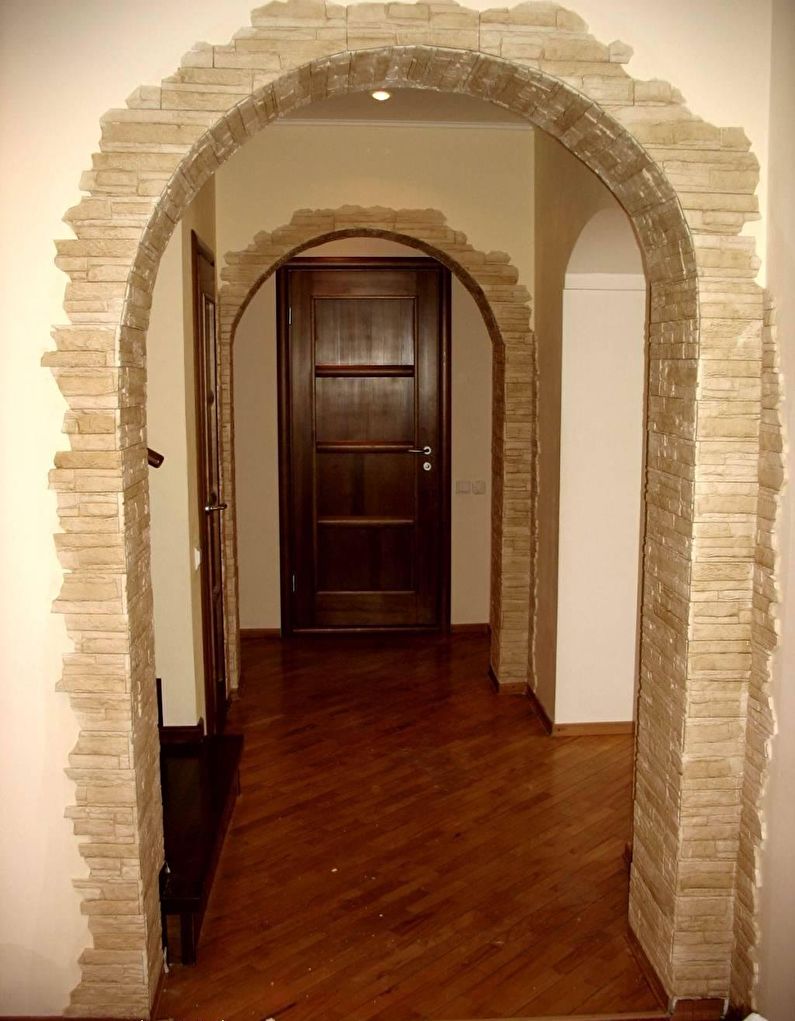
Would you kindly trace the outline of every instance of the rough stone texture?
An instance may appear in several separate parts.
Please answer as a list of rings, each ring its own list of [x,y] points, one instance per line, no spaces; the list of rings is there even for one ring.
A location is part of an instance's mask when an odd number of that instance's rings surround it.
[[[780,413],[782,390],[772,299],[767,294],[763,335],[761,389],[762,416],[759,440],[757,515],[750,650],[751,665],[745,728],[745,768],[743,778],[736,884],[736,899],[734,923],[734,952],[732,964],[731,999],[734,1004],[751,1009],[758,972],[758,893],[760,881],[760,854],[764,832],[761,807],[775,722],[771,695],[769,661],[778,640],[776,527],[785,472],[783,428]]]
[[[605,182],[629,214],[639,238],[650,287],[648,442],[634,861],[630,905],[630,922],[672,997],[727,995],[752,1003],[755,859],[761,838],[758,798],[769,730],[765,690],[771,643],[772,503],[780,474],[770,458],[770,347],[763,374],[762,303],[752,245],[738,232],[756,213],[757,164],[741,129],[709,126],[687,110],[675,89],[663,82],[635,82],[624,69],[629,47],[595,41],[577,16],[548,2],[478,13],[451,3],[326,5],[318,0],[290,0],[262,7],[227,46],[196,45],[160,86],[144,86],[102,119],[101,145],[82,181],[88,195],[66,215],[76,237],[58,245],[58,263],[70,277],[65,303],[70,323],[55,330],[56,350],[46,356],[69,406],[64,427],[70,442],[52,470],[63,531],[56,537],[66,579],[55,609],[65,614],[75,650],[66,658],[61,686],[69,691],[82,728],[69,770],[76,782],[75,827],[89,872],[78,880],[93,938],[69,1012],[82,1015],[145,1016],[159,971],[157,871],[162,856],[157,771],[145,435],[145,342],[153,282],[165,244],[187,204],[217,167],[252,135],[286,112],[327,96],[388,85],[463,93],[511,109],[561,141]],[[498,522],[522,522],[498,536],[502,559],[527,558],[535,540],[525,477],[504,471],[533,449],[533,417],[509,429],[510,408],[495,400],[495,445],[504,452],[502,490],[494,496]],[[534,591],[528,608],[526,577],[517,577],[515,590],[504,587],[494,611],[502,627],[495,665],[501,677],[533,675]],[[527,380],[528,364],[503,364],[498,346],[494,366],[505,403]],[[478,283],[498,283],[503,266],[480,266]],[[506,353],[517,339],[506,322],[502,332]]]
[[[246,250],[226,254],[219,297],[220,381],[219,397],[222,428],[222,496],[233,512],[225,516],[224,536],[227,628],[230,636],[239,635],[235,520],[233,374],[233,344],[237,322],[261,283],[283,263],[307,247],[340,237],[365,235],[389,238],[413,245],[447,265],[467,285],[482,312],[493,342],[493,416],[495,425],[492,448],[493,491],[492,546],[491,664],[502,686],[525,686],[533,622],[529,610],[533,566],[537,455],[533,431],[537,382],[535,344],[530,325],[530,295],[518,281],[518,272],[504,253],[476,251],[464,235],[448,226],[442,213],[431,209],[399,210],[345,206],[338,209],[299,210],[289,224],[270,233],[260,232]]]

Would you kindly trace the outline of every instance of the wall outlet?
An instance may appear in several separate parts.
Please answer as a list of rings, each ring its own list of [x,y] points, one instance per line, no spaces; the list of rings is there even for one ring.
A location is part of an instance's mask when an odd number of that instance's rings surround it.
[[[472,483],[468,480],[457,480],[455,485],[455,489],[456,493],[467,493],[471,492],[472,488]]]
[[[486,490],[486,482],[483,480],[477,480],[472,483],[472,493],[480,495],[485,494]]]

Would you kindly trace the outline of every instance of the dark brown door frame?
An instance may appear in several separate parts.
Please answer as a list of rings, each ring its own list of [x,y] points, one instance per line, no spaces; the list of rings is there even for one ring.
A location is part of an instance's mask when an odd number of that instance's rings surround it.
[[[289,405],[290,395],[289,360],[289,292],[288,269],[325,267],[365,271],[380,268],[427,268],[429,262],[438,262],[430,258],[373,256],[351,257],[318,256],[293,258],[276,273],[276,288],[278,411],[278,435],[280,543],[281,629],[283,637],[294,634],[292,614],[292,549],[291,510],[292,502],[291,479],[291,441]],[[451,579],[451,277],[449,272],[444,275],[440,295],[440,351],[439,398],[441,410],[439,427],[440,447],[437,463],[442,481],[439,557],[439,629],[397,627],[350,629],[373,632],[380,630],[392,632],[438,630],[443,633],[450,632]]]
[[[222,570],[221,562],[223,537],[220,521],[221,510],[207,511],[207,500],[214,497],[217,506],[224,507],[220,502],[220,463],[216,464],[216,488],[210,485],[213,475],[208,459],[208,449],[211,443],[205,384],[207,344],[204,318],[205,298],[212,303],[214,339],[213,347],[217,355],[218,339],[216,319],[215,264],[214,253],[201,242],[195,231],[191,231],[191,254],[194,349],[194,388],[196,421],[197,485],[201,562],[200,575],[206,731],[209,735],[221,733],[225,725],[228,703],[226,686],[225,625],[223,609],[223,582],[221,573],[221,620],[216,619],[219,611],[211,590],[210,559],[213,555],[213,545],[210,540],[210,528],[216,529],[218,571]],[[218,416],[219,398],[218,362],[216,357],[215,398],[211,413]],[[215,457],[220,458],[220,422],[216,429]],[[217,649],[219,632],[221,636],[221,649]]]

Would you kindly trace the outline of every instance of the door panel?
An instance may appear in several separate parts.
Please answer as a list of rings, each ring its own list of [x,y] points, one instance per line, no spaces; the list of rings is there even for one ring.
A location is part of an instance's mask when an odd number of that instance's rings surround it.
[[[449,272],[431,259],[295,260],[279,271],[281,468],[284,631],[336,628],[447,628],[449,611]]]
[[[225,649],[224,600],[222,566],[222,527],[221,516],[224,506],[220,499],[220,434],[218,388],[218,357],[216,327],[215,272],[212,254],[202,246],[196,235],[192,232],[192,252],[194,307],[194,333],[199,506],[201,541],[201,576],[206,728],[208,734],[220,733],[224,728],[227,704]]]

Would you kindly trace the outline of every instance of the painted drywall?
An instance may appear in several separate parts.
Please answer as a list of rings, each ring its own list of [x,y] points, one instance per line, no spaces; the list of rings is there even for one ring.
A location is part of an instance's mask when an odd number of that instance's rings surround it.
[[[435,208],[443,212],[451,226],[465,233],[476,249],[506,251],[529,286],[533,278],[533,131],[462,126],[458,127],[306,124],[297,121],[280,124],[257,135],[217,172],[218,255],[245,248],[258,230],[274,229],[290,221],[295,211],[302,208],[337,208],[346,204],[400,208]]]
[[[167,245],[155,285],[148,340],[147,428],[149,445],[166,456],[161,468],[149,470],[156,672],[162,681],[164,721],[167,725],[194,725],[204,712],[204,666],[203,662],[200,569],[193,553],[200,547],[194,376],[194,341],[191,249],[191,231],[212,251],[215,241],[214,180],[210,180],[193,202]]]
[[[535,197],[536,256],[535,263],[535,324],[538,348],[539,396],[538,428],[540,445],[538,510],[539,550],[537,561],[537,632],[535,644],[535,693],[550,718],[554,718],[557,638],[557,610],[562,327],[563,292],[565,273],[575,244],[586,223],[601,210],[615,210],[619,208],[611,194],[589,170],[553,139],[538,131],[535,149],[536,190]]]
[[[782,603],[780,614],[781,647],[774,657],[773,693],[778,732],[774,740],[770,778],[765,804],[767,839],[762,858],[760,977],[758,1007],[769,1021],[789,1021],[795,1004],[795,969],[792,962],[795,943],[795,799],[792,792],[795,775],[795,601],[795,465],[792,452],[795,429],[795,238],[795,118],[793,107],[795,100],[795,7],[790,0],[775,0],[773,13],[772,90],[770,118],[770,173],[768,252],[769,285],[776,303],[779,347],[786,390],[785,423],[787,438],[788,481],[780,514],[779,548],[781,557],[780,576]]]
[[[235,438],[239,576],[240,619],[242,629],[271,629],[280,627],[276,378],[275,283],[273,276],[263,284],[241,318],[234,342]],[[452,290],[451,425],[452,494],[451,501],[451,620],[453,624],[487,623],[489,615],[491,454],[491,343],[481,314],[468,291],[454,277]],[[380,239],[352,238],[317,246],[301,254],[324,256],[417,256],[416,249]],[[456,492],[456,480],[485,481],[485,493]]]
[[[554,718],[555,724],[632,721],[636,686],[638,594],[639,583],[645,356],[646,287],[638,248],[627,217],[618,209],[598,212],[582,231],[569,263],[562,303],[562,338],[559,557]]]
[[[0,872],[4,909],[0,923],[0,983],[3,1011],[31,1015],[59,1014],[77,977],[76,953],[87,941],[86,919],[79,914],[70,879],[83,871],[63,808],[73,799],[72,786],[62,771],[77,731],[65,696],[53,691],[66,642],[62,622],[48,611],[62,579],[50,536],[58,524],[46,482],[54,451],[64,443],[60,432],[64,403],[48,373],[38,366],[53,322],[61,322],[65,278],[53,265],[52,239],[70,234],[60,217],[79,197],[79,178],[97,144],[99,117],[142,83],[154,83],[174,70],[180,55],[199,39],[221,43],[248,21],[251,0],[139,0],[134,4],[96,0],[4,0],[0,5],[0,137],[14,147],[14,157],[4,161],[0,203],[0,276],[9,314],[4,327],[0,397],[3,478],[9,480],[0,509],[3,578],[12,580],[2,594],[0,655],[4,825],[0,834]],[[670,79],[682,89],[691,108],[712,121],[746,126],[762,161],[765,182],[770,40],[768,0],[571,0],[602,39],[622,38],[636,48],[630,72]],[[793,165],[777,133],[770,154],[780,176],[772,210],[782,221],[793,204],[780,190]],[[779,65],[778,129],[784,133],[792,91],[785,58]],[[782,293],[794,274],[780,241],[769,249],[778,266],[776,289]],[[779,660],[780,677],[795,672],[795,637],[788,630]],[[779,757],[795,746],[795,728],[785,719],[776,745]],[[786,14],[789,0],[776,0],[777,10]],[[472,7],[493,7],[491,0],[475,0]],[[27,635],[24,654],[17,637]]]

